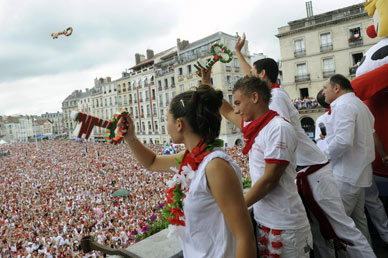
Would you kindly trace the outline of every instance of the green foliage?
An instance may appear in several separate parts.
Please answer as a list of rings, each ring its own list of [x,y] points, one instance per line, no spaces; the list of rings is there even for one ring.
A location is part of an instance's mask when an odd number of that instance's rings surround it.
[[[138,232],[140,233],[132,238],[135,240],[142,240],[165,229],[168,228],[169,223],[164,216],[159,216],[156,220],[152,221],[149,219],[147,219],[148,224],[148,228],[147,232]]]
[[[244,189],[249,188],[251,188],[252,184],[252,180],[251,179],[248,175],[247,177],[243,178],[243,187]]]

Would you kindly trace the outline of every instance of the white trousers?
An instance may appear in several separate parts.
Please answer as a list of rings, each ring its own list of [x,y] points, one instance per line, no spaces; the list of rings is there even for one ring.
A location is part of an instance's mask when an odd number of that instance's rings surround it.
[[[323,211],[326,215],[336,234],[339,238],[347,241],[353,243],[353,246],[347,246],[347,253],[349,257],[376,257],[370,245],[365,237],[356,226],[354,221],[347,214],[338,188],[330,165],[329,164],[307,177],[311,189],[315,200],[320,206]],[[334,251],[328,246],[326,241],[320,233],[318,223],[312,223],[313,240],[316,248],[314,251],[314,256],[317,252],[317,257],[335,257]]]
[[[281,230],[280,238],[275,241],[281,241],[282,245],[280,252],[275,253],[280,254],[280,258],[310,258],[310,251],[312,248],[312,241],[313,241],[311,232],[309,224],[307,226],[301,229],[295,230]],[[267,248],[271,254],[271,247],[272,243],[271,236],[271,232],[265,234],[261,229],[262,225],[258,224],[258,230],[259,238],[265,235],[268,240]],[[260,257],[265,258],[270,258],[270,255],[260,255]],[[259,249],[262,249],[263,246],[258,243]]]
[[[379,192],[376,183],[375,179],[387,180],[386,178],[382,178],[378,176],[373,176],[372,182],[372,186],[365,189],[365,206],[368,212],[370,218],[372,222],[379,234],[379,235],[384,242],[388,244],[388,220],[386,212],[384,206],[379,197]]]

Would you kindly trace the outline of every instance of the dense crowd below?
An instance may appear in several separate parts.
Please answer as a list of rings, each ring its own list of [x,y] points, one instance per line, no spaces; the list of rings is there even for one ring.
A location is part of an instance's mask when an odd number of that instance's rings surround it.
[[[105,143],[79,142],[71,140],[52,140],[36,143],[21,143],[0,146],[0,152],[9,152],[10,154],[0,158],[0,257],[98,257],[98,253],[83,254],[79,247],[81,238],[89,234],[100,243],[113,248],[126,248],[135,243],[137,235],[147,231],[149,222],[159,217],[165,200],[163,191],[167,188],[165,182],[171,178],[173,174],[147,171],[135,160],[127,146],[122,144],[116,146]],[[241,151],[238,147],[227,148],[228,153],[241,166],[244,177],[248,176],[247,158],[242,156]],[[115,197],[111,194],[120,189],[129,189],[129,196]],[[163,154],[163,146],[149,145],[156,153]]]

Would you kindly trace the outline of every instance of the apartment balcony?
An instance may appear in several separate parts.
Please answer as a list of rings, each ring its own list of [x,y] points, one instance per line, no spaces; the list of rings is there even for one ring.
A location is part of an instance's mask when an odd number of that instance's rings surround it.
[[[138,103],[138,102],[135,98],[134,103]]]
[[[240,72],[240,67],[235,67],[235,71],[236,73]]]
[[[175,84],[171,84],[171,88],[175,88]]]
[[[322,73],[323,78],[328,78],[335,74],[335,70],[330,70],[326,71],[323,71],[323,75]]]
[[[169,88],[168,85],[165,85],[164,88],[166,90]]]
[[[140,98],[139,102],[140,100],[141,104],[143,102],[143,98]]]
[[[163,88],[161,87],[163,86],[159,86],[158,89],[158,91],[162,91]]]
[[[163,107],[163,102],[159,102],[159,106],[162,107]]]
[[[226,72],[231,72],[231,67],[230,66],[226,66],[225,69]]]
[[[306,50],[305,49],[301,49],[299,50],[295,50],[294,52],[294,56],[297,57],[305,56],[306,54]]]
[[[333,44],[331,43],[327,44],[325,44],[320,46],[320,51],[323,52],[329,51],[333,50]]]
[[[349,45],[350,47],[354,47],[363,45],[363,40],[361,36],[356,38],[354,37],[352,37],[348,39]]]
[[[310,74],[305,74],[303,75],[299,75],[295,76],[295,82],[305,82],[310,81]]]
[[[131,104],[132,104],[132,99],[128,101],[130,105]]]

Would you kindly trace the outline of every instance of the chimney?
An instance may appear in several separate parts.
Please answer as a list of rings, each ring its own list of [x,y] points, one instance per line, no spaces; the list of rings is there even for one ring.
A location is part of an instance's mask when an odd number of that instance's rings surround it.
[[[307,3],[306,1],[306,7],[307,17],[312,17],[313,15],[312,1],[308,1]]]
[[[147,49],[146,51],[147,59],[150,59],[154,57],[154,51],[150,49]]]
[[[140,54],[140,62],[144,61],[145,60],[145,56],[142,54]]]
[[[138,53],[135,54],[135,59],[136,65],[140,63],[140,54]]]
[[[189,41],[185,40],[181,41],[178,37],[177,42],[177,49],[179,50],[183,50],[188,44],[189,46]]]
[[[108,83],[112,82],[111,81],[111,77],[106,77],[107,84]]]

